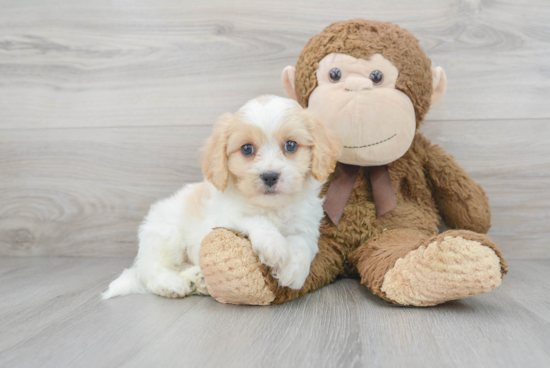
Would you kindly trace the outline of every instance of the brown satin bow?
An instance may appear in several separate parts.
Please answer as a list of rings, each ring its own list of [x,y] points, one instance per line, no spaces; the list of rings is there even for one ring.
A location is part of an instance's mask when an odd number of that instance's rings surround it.
[[[326,194],[323,208],[328,216],[336,226],[339,222],[360,170],[361,166],[350,165],[338,163],[333,177]],[[388,169],[392,164],[389,165],[368,167],[374,201],[378,218],[391,211],[396,208],[397,202]]]

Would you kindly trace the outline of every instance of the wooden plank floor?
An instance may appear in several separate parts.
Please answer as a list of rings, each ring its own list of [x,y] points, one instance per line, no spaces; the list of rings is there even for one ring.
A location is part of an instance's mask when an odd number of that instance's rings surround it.
[[[514,260],[510,262],[510,272],[501,287],[488,294],[431,308],[395,307],[373,296],[357,280],[343,279],[303,298],[281,306],[259,307],[224,305],[209,297],[195,296],[177,300],[167,299],[148,294],[133,295],[103,301],[99,294],[122,269],[132,263],[130,258],[19,258],[1,257],[0,265],[0,367],[7,367],[216,367],[423,367],[517,367],[542,368],[550,365],[550,260]]]

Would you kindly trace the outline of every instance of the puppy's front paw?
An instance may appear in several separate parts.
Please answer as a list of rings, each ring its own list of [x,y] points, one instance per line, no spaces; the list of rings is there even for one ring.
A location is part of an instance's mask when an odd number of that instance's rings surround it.
[[[250,238],[254,252],[258,255],[261,263],[271,268],[278,269],[289,262],[290,256],[286,239],[278,230],[274,229],[275,230],[266,230]]]
[[[305,259],[294,259],[288,264],[278,269],[272,270],[272,275],[277,279],[280,286],[287,287],[298,290],[302,288],[308,275],[310,271],[310,263]]]

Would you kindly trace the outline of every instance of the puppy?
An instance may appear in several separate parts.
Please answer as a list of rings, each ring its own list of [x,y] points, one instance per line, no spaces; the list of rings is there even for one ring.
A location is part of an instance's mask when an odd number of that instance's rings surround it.
[[[277,278],[279,285],[300,290],[309,274],[310,265],[317,252],[320,222],[323,216],[322,202],[319,193],[323,183],[331,173],[339,155],[339,145],[332,133],[328,131],[322,122],[312,116],[293,100],[272,96],[263,96],[247,102],[235,115],[225,114],[215,125],[213,134],[204,149],[202,168],[206,180],[201,183],[186,185],[171,197],[155,203],[139,229],[139,250],[133,266],[123,272],[119,278],[112,282],[102,297],[106,298],[138,292],[150,292],[170,298],[184,297],[190,294],[208,294],[199,266],[199,251],[202,240],[213,228],[222,227],[238,231],[248,236],[254,250],[261,262],[271,268],[273,276]]]

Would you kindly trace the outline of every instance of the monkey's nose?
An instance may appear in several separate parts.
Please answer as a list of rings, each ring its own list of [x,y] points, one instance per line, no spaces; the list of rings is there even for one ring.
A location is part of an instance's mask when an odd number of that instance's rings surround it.
[[[270,187],[274,186],[277,182],[279,177],[279,173],[275,172],[266,172],[261,175],[261,178],[265,184],[269,187]]]
[[[359,91],[373,88],[373,84],[371,79],[367,78],[359,77],[348,77],[345,82],[344,87],[346,90],[351,91]]]

